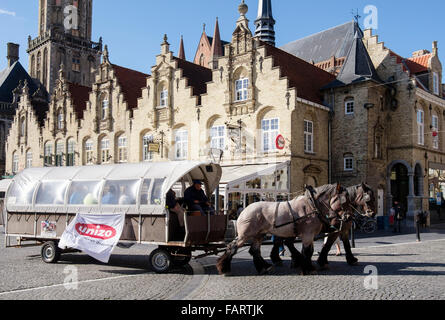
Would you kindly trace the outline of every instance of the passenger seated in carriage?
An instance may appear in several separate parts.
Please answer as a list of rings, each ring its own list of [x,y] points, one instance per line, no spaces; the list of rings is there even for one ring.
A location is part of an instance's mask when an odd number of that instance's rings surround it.
[[[202,181],[198,180],[194,180],[193,185],[186,189],[184,195],[184,199],[187,205],[189,211],[193,213],[199,213],[202,215],[210,214],[211,215],[215,215],[215,210],[211,205],[208,198],[205,193],[202,189]]]
[[[181,206],[176,196],[176,193],[171,189],[167,192],[166,199],[166,204],[169,211],[176,214],[178,218],[179,226],[184,229],[184,211]]]

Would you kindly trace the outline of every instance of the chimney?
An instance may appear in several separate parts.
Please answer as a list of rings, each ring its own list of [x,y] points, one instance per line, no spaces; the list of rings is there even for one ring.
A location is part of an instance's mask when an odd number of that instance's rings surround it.
[[[433,44],[433,55],[436,56],[438,55],[438,41],[434,41]]]
[[[7,43],[7,53],[8,67],[10,67],[16,62],[19,60],[19,44],[9,43]]]

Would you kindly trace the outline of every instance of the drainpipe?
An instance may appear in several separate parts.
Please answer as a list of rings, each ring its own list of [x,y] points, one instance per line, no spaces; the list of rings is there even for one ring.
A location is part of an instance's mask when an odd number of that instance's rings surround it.
[[[334,115],[333,110],[329,111],[328,120],[328,157],[329,161],[328,166],[328,184],[332,184],[332,123]]]

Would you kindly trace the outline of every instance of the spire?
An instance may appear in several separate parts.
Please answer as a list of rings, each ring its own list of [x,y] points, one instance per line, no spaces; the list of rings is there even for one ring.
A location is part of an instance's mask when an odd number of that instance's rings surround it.
[[[184,47],[183,36],[181,36],[180,49],[179,48],[178,58],[184,60],[186,60]]]
[[[258,16],[255,22],[256,27],[255,36],[261,40],[274,46],[275,46],[275,35],[274,26],[276,22],[273,17],[272,12],[272,7],[271,0],[259,0]]]
[[[370,80],[373,80],[377,82],[382,82],[378,75],[371,59],[362,39],[361,33],[357,31],[354,38],[353,43],[343,66],[336,80],[328,86],[330,88],[343,86]]]
[[[211,52],[212,50],[212,57],[219,57],[223,56],[223,51],[220,33],[219,26],[218,18],[216,18],[215,30],[214,33],[212,47]]]

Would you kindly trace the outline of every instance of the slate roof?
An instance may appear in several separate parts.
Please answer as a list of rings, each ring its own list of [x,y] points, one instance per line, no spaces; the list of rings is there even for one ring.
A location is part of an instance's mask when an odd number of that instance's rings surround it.
[[[86,109],[87,102],[89,101],[89,95],[92,90],[90,87],[83,86],[81,85],[68,82],[68,89],[70,93],[73,104],[73,107],[77,117],[77,119],[83,119],[83,114]]]
[[[282,77],[287,77],[289,82],[289,88],[296,88],[298,97],[320,104],[323,104],[323,95],[320,89],[335,80],[335,76],[299,58],[280,49],[261,41],[261,43],[266,49],[266,57],[273,57],[273,67],[280,67]]]
[[[212,70],[176,57],[172,57],[178,62],[178,68],[182,69],[183,73],[182,76],[188,79],[188,86],[191,86],[193,91],[193,96],[199,96],[207,92],[207,88],[206,83],[212,81]]]
[[[379,77],[374,66],[367,50],[362,40],[362,36],[357,32],[352,43],[351,47],[344,64],[336,80],[324,89],[342,86],[365,81],[372,80],[380,83],[384,83]]]
[[[363,32],[355,21],[347,23],[309,36],[292,42],[285,45],[279,48],[310,63],[317,63],[329,60],[334,56],[338,58],[346,57],[350,50],[356,33],[358,32],[363,37]]]
[[[128,110],[134,109],[138,106],[137,103],[138,98],[142,97],[142,88],[146,86],[146,82],[149,75],[144,73],[123,67],[113,64],[112,65],[113,69],[123,93],[125,101],[127,102],[127,106]]]
[[[38,87],[34,81],[20,63],[18,60],[12,66],[7,68],[0,72],[0,102],[13,103],[13,90],[19,86],[20,80],[23,84],[25,80],[27,81],[30,95],[32,96],[38,88]]]

